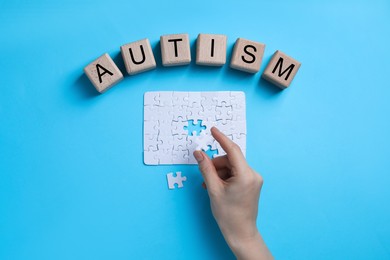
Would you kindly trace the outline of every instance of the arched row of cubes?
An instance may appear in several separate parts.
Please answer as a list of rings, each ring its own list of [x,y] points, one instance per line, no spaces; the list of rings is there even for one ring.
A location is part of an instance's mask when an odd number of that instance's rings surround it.
[[[138,41],[126,44],[120,47],[127,74],[132,75],[151,70],[156,68],[156,61],[150,43],[148,39],[143,39]],[[196,64],[206,66],[222,66],[226,63],[227,41],[226,35],[212,34],[199,34],[197,38],[196,49]],[[241,38],[238,38],[235,43],[230,64],[231,68],[243,71],[249,73],[257,73],[260,69],[265,47],[265,44]],[[84,71],[97,90],[102,93],[110,88],[123,79],[122,73],[109,55],[105,53],[85,67]],[[191,56],[189,34],[172,34],[160,36],[160,42],[162,62],[163,66],[175,66],[186,65],[191,62]],[[263,78],[283,89],[288,87],[295,76],[300,67],[301,63],[282,52],[277,50],[273,55],[262,75]]]

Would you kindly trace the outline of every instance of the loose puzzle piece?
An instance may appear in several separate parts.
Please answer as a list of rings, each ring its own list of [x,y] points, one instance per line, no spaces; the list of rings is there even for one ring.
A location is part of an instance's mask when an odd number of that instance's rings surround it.
[[[185,92],[165,91],[163,92],[146,92],[144,96],[144,163],[148,165],[169,164],[197,164],[193,154],[196,149],[205,151],[211,158],[224,155],[226,154],[220,146],[214,139],[211,134],[210,129],[215,126],[232,140],[239,145],[245,156],[246,148],[246,118],[245,93],[236,91],[208,92]]]
[[[183,186],[183,182],[187,180],[187,177],[183,176],[182,178],[181,174],[183,173],[179,172],[176,172],[175,177],[172,172],[171,172],[167,174],[167,178],[168,186],[169,189],[175,189],[175,185],[176,183],[178,188],[182,188]]]

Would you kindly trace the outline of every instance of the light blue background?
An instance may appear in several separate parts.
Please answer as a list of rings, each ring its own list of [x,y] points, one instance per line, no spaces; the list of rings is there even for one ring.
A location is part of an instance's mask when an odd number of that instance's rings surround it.
[[[265,179],[260,202],[258,225],[270,249],[278,259],[390,259],[390,121],[389,117],[390,107],[390,1],[346,1],[334,0],[323,3],[312,1],[120,1],[4,1],[0,2],[0,66],[1,70],[0,95],[0,259],[233,259],[211,214],[207,193],[201,187],[202,180],[196,166],[144,166],[142,159],[143,92],[165,90],[194,91],[243,90],[247,95],[248,161]],[[162,68],[158,45],[161,34],[189,32],[194,60],[194,42],[198,33],[219,33],[228,35],[228,60],[235,40],[241,37],[265,43],[266,48],[261,71],[253,76],[232,70],[226,65],[221,68],[199,67],[192,62],[188,67]],[[119,46],[146,37],[150,39],[159,65],[156,70],[127,78],[104,95],[98,95],[82,71],[83,67],[107,51],[124,72]],[[259,79],[270,57],[278,48],[303,63],[290,89],[282,91]],[[189,178],[182,190],[167,190],[166,173],[179,170]]]

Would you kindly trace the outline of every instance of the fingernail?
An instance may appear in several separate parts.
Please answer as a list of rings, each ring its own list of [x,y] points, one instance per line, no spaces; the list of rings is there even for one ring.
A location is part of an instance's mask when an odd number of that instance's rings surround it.
[[[198,163],[202,161],[203,161],[204,158],[203,157],[202,153],[199,151],[195,151],[194,154],[195,159],[199,162]]]

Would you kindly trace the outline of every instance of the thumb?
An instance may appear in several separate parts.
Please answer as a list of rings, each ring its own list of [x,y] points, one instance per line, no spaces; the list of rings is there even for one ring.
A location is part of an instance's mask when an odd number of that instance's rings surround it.
[[[218,185],[220,181],[220,179],[218,175],[215,167],[212,161],[211,160],[204,152],[200,151],[194,151],[194,156],[198,163],[199,167],[199,168],[207,186],[209,189],[214,187]]]

